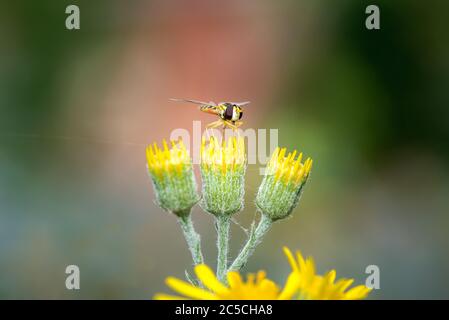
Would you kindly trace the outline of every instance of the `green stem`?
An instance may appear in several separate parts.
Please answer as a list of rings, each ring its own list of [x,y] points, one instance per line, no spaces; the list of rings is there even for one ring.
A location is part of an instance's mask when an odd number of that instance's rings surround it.
[[[221,282],[226,282],[226,276],[228,261],[227,262],[228,256],[229,233],[230,225],[230,217],[226,215],[216,216],[217,241],[218,256],[217,257],[217,277]]]
[[[273,222],[266,214],[262,214],[259,223],[256,228],[252,228],[250,234],[246,243],[235,260],[234,261],[228,271],[239,271],[247,262],[249,258],[253,253],[256,247],[261,243],[263,236],[267,233],[271,226]]]
[[[201,249],[201,245],[200,236],[194,229],[190,213],[180,216],[179,217],[179,222],[185,238],[193,259],[194,265],[203,264],[204,261]]]

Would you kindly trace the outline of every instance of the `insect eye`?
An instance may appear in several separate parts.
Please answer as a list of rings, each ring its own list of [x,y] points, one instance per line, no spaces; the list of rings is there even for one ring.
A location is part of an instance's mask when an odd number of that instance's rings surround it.
[[[232,118],[233,113],[233,109],[232,105],[229,105],[226,109],[224,115],[225,120],[231,120]]]
[[[239,114],[239,120],[242,118],[243,114],[242,110]]]

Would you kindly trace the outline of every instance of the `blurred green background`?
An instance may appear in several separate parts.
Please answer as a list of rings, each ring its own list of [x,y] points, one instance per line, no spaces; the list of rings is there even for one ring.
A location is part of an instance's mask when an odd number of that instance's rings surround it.
[[[269,276],[282,284],[289,269],[280,249],[285,244],[315,258],[320,272],[336,267],[339,276],[352,277],[364,283],[366,265],[379,265],[381,289],[371,294],[372,299],[449,298],[449,214],[449,40],[449,2],[440,0],[412,1],[226,1],[83,1],[21,0],[0,2],[0,298],[61,298],[65,299],[124,298],[150,299],[155,292],[165,291],[164,278],[169,275],[181,276],[192,262],[174,217],[157,209],[145,166],[145,144],[167,138],[174,128],[192,129],[192,120],[201,120],[203,125],[215,119],[194,109],[168,102],[168,98],[177,97],[219,101],[252,100],[244,115],[246,128],[279,128],[279,145],[302,150],[314,159],[314,171],[293,218],[275,225],[249,263],[245,271],[267,270]],[[196,207],[194,214],[195,225],[202,235],[204,252],[209,265],[215,265],[215,236],[212,219]],[[257,164],[248,169],[245,210],[238,215],[239,222],[248,225],[254,216],[253,198],[261,180]],[[65,287],[65,266],[76,263],[81,269],[81,291],[68,291]],[[80,5],[81,29],[73,32],[65,29],[65,7],[70,4]],[[378,4],[381,12],[381,30],[370,31],[365,28],[366,5]],[[237,253],[245,234],[234,225],[232,232],[232,257]]]

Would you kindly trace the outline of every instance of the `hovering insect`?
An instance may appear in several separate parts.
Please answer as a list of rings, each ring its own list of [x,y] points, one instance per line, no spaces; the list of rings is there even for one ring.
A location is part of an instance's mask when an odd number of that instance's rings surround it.
[[[235,130],[244,123],[241,120],[243,113],[243,109],[242,107],[247,105],[251,102],[247,101],[243,102],[221,102],[217,104],[213,102],[204,102],[195,100],[183,99],[170,99],[171,101],[184,102],[191,103],[199,105],[199,109],[204,112],[216,115],[218,115],[220,119],[211,123],[206,126],[209,128],[216,128],[221,126],[230,128]]]

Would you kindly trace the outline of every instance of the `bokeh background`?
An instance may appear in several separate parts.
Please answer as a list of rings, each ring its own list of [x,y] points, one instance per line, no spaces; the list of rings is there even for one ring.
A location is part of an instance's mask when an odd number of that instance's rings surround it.
[[[265,269],[271,277],[282,284],[289,269],[280,249],[284,244],[315,257],[320,273],[335,267],[339,276],[352,277],[364,283],[366,265],[379,265],[381,289],[371,294],[372,299],[449,298],[449,160],[449,2],[438,0],[386,1],[296,1],[131,1],[105,0],[87,1],[19,0],[0,3],[0,298],[127,299],[150,299],[155,292],[168,291],[163,282],[167,274],[182,277],[185,269],[190,269],[190,257],[174,217],[157,209],[145,166],[145,144],[167,138],[175,127],[191,130],[193,119],[205,124],[215,119],[191,107],[170,103],[167,98],[176,97],[210,100],[252,100],[244,115],[246,128],[279,128],[279,145],[302,150],[315,159],[312,178],[292,219],[275,225],[246,267],[247,272]],[[193,218],[203,240],[203,250],[209,264],[215,266],[215,236],[212,219],[196,207]],[[258,164],[248,169],[245,210],[238,215],[239,222],[247,226],[254,216],[253,197],[261,180]],[[81,291],[68,291],[65,287],[65,266],[76,263],[81,269]],[[381,31],[368,31],[365,26],[367,4],[378,4],[381,11]],[[65,30],[65,7],[70,4],[80,5],[81,30]],[[236,225],[232,230],[232,257],[237,253],[245,235]]]

